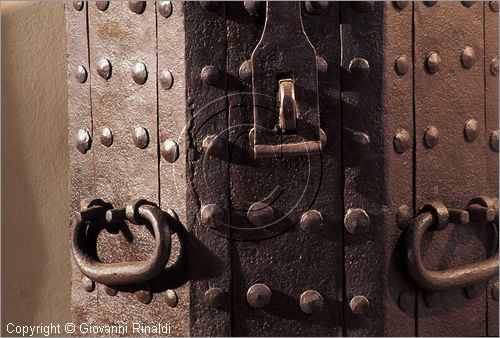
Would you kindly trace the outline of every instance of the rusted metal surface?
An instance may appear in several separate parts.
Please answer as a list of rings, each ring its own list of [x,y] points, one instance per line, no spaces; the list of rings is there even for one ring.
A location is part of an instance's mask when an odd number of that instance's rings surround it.
[[[344,235],[345,292],[344,311],[344,336],[410,336],[415,335],[414,312],[415,297],[411,284],[404,280],[399,265],[397,242],[401,231],[397,224],[398,212],[402,206],[412,206],[412,133],[413,129],[412,92],[412,4],[400,8],[391,2],[373,2],[370,6],[353,7],[348,3],[341,4],[342,32],[342,79],[341,83],[342,107],[345,230]]]
[[[464,134],[464,126],[469,119],[484,121],[484,62],[482,57],[484,49],[483,22],[483,8],[480,2],[468,7],[459,2],[438,2],[434,5],[418,2],[415,6],[415,137],[416,143],[415,166],[415,192],[417,209],[433,201],[439,201],[448,207],[465,208],[472,197],[481,195],[485,191],[486,183],[485,169],[486,156],[484,122],[478,123],[478,137],[471,143]],[[445,335],[460,336],[478,336],[486,334],[485,310],[486,297],[484,283],[478,286],[482,291],[472,298],[468,298],[462,289],[435,293],[419,292],[417,334],[425,336]],[[426,233],[423,247],[424,263],[429,269],[440,270],[486,259],[488,250],[495,242],[491,227],[454,224],[445,230]],[[464,49],[469,46],[473,48],[477,56],[473,66],[469,68],[463,66],[461,58]]]

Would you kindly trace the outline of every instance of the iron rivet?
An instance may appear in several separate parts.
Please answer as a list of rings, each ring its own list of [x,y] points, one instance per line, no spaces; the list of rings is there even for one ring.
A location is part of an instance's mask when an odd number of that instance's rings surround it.
[[[315,233],[319,232],[322,229],[323,225],[323,218],[321,212],[320,212],[316,210],[309,210],[301,216],[300,223],[301,228],[306,231],[310,232]]]
[[[328,6],[328,1],[305,1],[304,3],[306,11],[310,14],[313,15],[318,15],[322,13],[327,10]]]
[[[153,296],[150,288],[148,284],[145,289],[138,290],[134,292],[134,294],[137,300],[144,304],[149,304],[151,301]]]
[[[208,11],[209,11],[213,12],[218,10],[219,9],[221,5],[220,1],[199,1],[201,7]]]
[[[245,0],[244,3],[244,7],[248,14],[249,14],[256,17],[260,16],[261,7],[261,1],[255,1]]]
[[[464,5],[466,7],[470,7],[476,3],[476,1],[461,1],[462,5]]]
[[[241,80],[248,83],[251,83],[252,77],[252,65],[251,60],[245,60],[241,65],[238,72]]]
[[[158,11],[161,16],[165,18],[169,18],[172,13],[172,5],[171,1],[160,1],[158,4]]]
[[[436,127],[432,126],[429,127],[425,129],[424,140],[426,146],[430,148],[432,148],[436,146],[438,142],[439,138],[439,131]]]
[[[222,308],[225,302],[225,294],[223,290],[219,288],[216,287],[208,289],[205,293],[204,298],[205,303],[209,306],[216,308]]]
[[[358,12],[366,13],[367,12],[373,11],[375,1],[350,1],[350,5],[352,9]]]
[[[320,56],[316,56],[316,59],[317,71],[320,77],[324,77],[327,75],[328,69],[328,65],[326,61],[321,57]]]
[[[105,284],[104,289],[105,293],[110,296],[114,296],[116,295],[118,291],[112,287],[110,286],[106,286]]]
[[[81,280],[83,287],[84,290],[88,292],[92,292],[95,288],[95,283],[87,277],[85,276],[83,276]]]
[[[160,74],[159,79],[162,86],[165,90],[167,90],[171,88],[173,84],[173,77],[170,71],[166,69],[160,72]]]
[[[479,128],[478,121],[474,119],[470,119],[468,120],[467,120],[464,128],[464,132],[465,136],[468,141],[473,142],[479,135]]]
[[[79,129],[77,133],[76,148],[83,154],[84,154],[90,149],[91,145],[91,139],[90,134],[85,130],[83,129]]]
[[[401,154],[408,150],[411,144],[411,140],[409,132],[403,129],[398,131],[393,140],[393,144],[395,152]]]
[[[405,312],[409,312],[410,310],[414,309],[414,303],[415,305],[414,298],[414,291],[411,289],[406,289],[401,292],[398,299],[398,304],[401,310]]]
[[[424,302],[427,306],[431,308],[436,306],[440,304],[442,300],[443,296],[441,292],[436,292],[424,291],[423,294]]]
[[[368,61],[365,59],[356,57],[349,64],[349,72],[352,78],[357,80],[361,80],[366,79],[369,75],[370,71],[370,67]]]
[[[132,71],[132,77],[135,83],[143,85],[146,82],[148,73],[145,64],[141,62],[138,62],[133,66]]]
[[[98,9],[102,11],[108,10],[107,9],[109,6],[109,1],[96,1],[95,4]]]
[[[469,69],[474,65],[476,57],[476,54],[474,48],[468,46],[463,50],[461,58],[461,62],[464,68]]]
[[[75,73],[75,77],[78,82],[83,83],[86,81],[87,77],[87,71],[83,65],[78,65]]]
[[[410,207],[407,205],[402,205],[397,209],[396,219],[398,226],[401,230],[404,230],[410,223],[412,219],[412,213]]]
[[[148,133],[146,129],[142,127],[138,127],[136,128],[135,128],[132,137],[133,135],[133,139],[134,145],[138,148],[143,149],[147,147],[149,142],[149,138]]]
[[[393,1],[394,6],[399,9],[401,10],[407,7],[408,3],[408,1]]]
[[[491,133],[489,142],[491,149],[498,153],[499,150],[499,134],[498,130],[496,130]]]
[[[100,76],[105,79],[109,79],[111,76],[112,67],[110,62],[108,59],[104,58],[103,58],[99,60],[97,64],[97,71]]]
[[[203,139],[202,143],[202,147],[205,153],[211,156],[219,158],[223,158],[224,156],[227,152],[227,148],[225,143],[223,139],[220,137],[216,135],[208,135]]]
[[[324,304],[323,298],[319,292],[312,290],[307,290],[300,295],[300,299],[299,304],[300,304],[300,308],[304,313],[309,314],[316,314],[320,312]]]
[[[495,56],[492,60],[490,64],[490,70],[491,74],[496,75],[494,76],[498,75],[499,70],[498,57],[499,56]]]
[[[274,219],[274,211],[268,204],[261,202],[256,202],[250,206],[247,212],[247,217],[254,225],[261,226],[269,225]]]
[[[246,296],[248,304],[252,307],[258,309],[267,306],[270,302],[272,295],[271,291],[267,285],[260,283],[258,283],[251,286],[248,290]]]
[[[113,137],[112,130],[108,127],[104,127],[101,131],[100,140],[101,144],[107,147],[111,146],[113,142]]]
[[[476,298],[481,292],[482,294],[482,289],[480,285],[472,285],[474,286],[470,286],[463,289],[465,296],[470,299]]]
[[[489,5],[490,9],[494,12],[498,12],[499,7],[498,2],[499,1],[489,1]]]
[[[214,66],[206,66],[202,69],[201,74],[201,78],[207,85],[214,86],[220,81],[221,74],[218,68]]]
[[[84,2],[82,1],[73,1],[73,8],[78,11],[81,11],[82,10],[84,6]]]
[[[354,132],[352,135],[351,139],[349,144],[352,151],[359,152],[366,151],[370,143],[370,139],[368,135],[366,133],[360,132]]]
[[[162,156],[166,161],[170,163],[174,163],[179,157],[179,146],[174,140],[168,139],[161,143],[160,150]]]
[[[224,219],[225,221],[225,213],[222,208],[215,204],[207,204],[201,208],[201,216],[200,220],[202,225],[207,228],[211,228],[213,229],[221,227],[219,226],[225,224]]]
[[[175,291],[171,289],[167,289],[165,293],[166,299],[166,303],[168,307],[174,308],[177,306],[178,302],[178,297]]]
[[[437,3],[437,1],[424,1],[424,4],[430,7],[436,5]]]
[[[439,72],[440,68],[441,58],[438,53],[434,52],[432,52],[427,56],[426,63],[427,69],[430,73],[434,74],[438,72]]]
[[[128,4],[129,9],[134,13],[139,14],[143,13],[145,9],[146,5],[146,1],[129,1]]]
[[[492,291],[492,298],[498,301],[499,295],[499,282],[497,281],[493,283],[491,293]]]
[[[350,234],[354,235],[358,235],[367,232],[370,226],[370,218],[366,211],[360,208],[349,208],[344,218],[344,225],[346,229]]]
[[[352,313],[359,315],[364,315],[368,313],[370,309],[370,304],[368,300],[365,296],[354,296],[349,303]]]
[[[395,63],[395,69],[398,75],[404,75],[408,72],[410,65],[410,63],[408,57],[404,55],[403,55],[396,58]]]

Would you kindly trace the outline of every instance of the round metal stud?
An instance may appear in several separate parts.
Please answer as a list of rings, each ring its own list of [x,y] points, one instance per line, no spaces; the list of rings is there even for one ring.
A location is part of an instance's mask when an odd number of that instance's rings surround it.
[[[141,62],[137,62],[133,67],[132,70],[132,77],[135,83],[142,85],[146,82],[148,74],[147,69],[145,64]]]
[[[96,1],[95,4],[97,8],[101,11],[106,11],[109,6],[109,1]]]
[[[172,5],[171,1],[159,1],[157,5],[158,11],[161,16],[165,18],[167,18],[171,16],[173,8]]]
[[[222,308],[225,302],[225,294],[223,290],[219,288],[215,287],[209,289],[205,292],[204,299],[205,302],[208,306],[216,308]]]
[[[167,69],[165,69],[161,71],[159,77],[160,83],[163,88],[163,89],[167,90],[171,88],[173,84],[173,78],[172,73]]]
[[[251,286],[248,290],[246,296],[247,301],[250,306],[257,309],[267,306],[271,302],[272,292],[266,284],[258,283]]]
[[[171,289],[167,289],[165,292],[166,302],[167,306],[171,307],[169,308],[174,308],[177,306],[178,302],[178,297],[175,291]]]
[[[496,76],[499,73],[499,69],[498,56],[495,56],[492,60],[490,64],[490,70],[491,74]]]
[[[479,135],[479,125],[477,120],[473,119],[469,119],[470,120],[467,120],[464,128],[464,132],[465,138],[470,142],[474,142],[472,141],[476,140]]]
[[[310,210],[305,213],[302,216],[300,220],[300,225],[302,229],[309,232],[316,233],[320,231],[322,229],[323,225],[323,219],[322,215],[319,211],[315,210]]]
[[[328,6],[328,1],[305,1],[304,4],[306,10],[309,14],[314,15],[318,15],[322,13],[327,10]]]
[[[410,289],[406,289],[401,292],[398,299],[398,304],[401,310],[405,311],[403,312],[408,312],[414,309],[415,303],[415,297],[414,290]]]
[[[373,11],[375,3],[375,1],[350,1],[350,7],[354,10],[358,12],[364,13]]]
[[[222,138],[217,136],[218,135],[208,135],[203,139],[202,143],[202,147],[205,153],[205,154],[218,158],[224,158],[225,155],[227,155],[227,150],[228,150],[226,146],[227,145]]]
[[[411,138],[409,132],[403,129],[398,131],[393,140],[393,144],[395,152],[401,154],[407,151],[409,148],[411,144]]]
[[[134,294],[137,300],[144,304],[148,304],[151,302],[153,295],[149,286],[149,285],[144,289],[138,290],[134,292]]]
[[[95,283],[87,277],[85,276],[83,276],[81,280],[82,285],[84,290],[88,292],[92,292],[95,288]]]
[[[105,293],[109,296],[114,296],[116,295],[118,291],[112,287],[108,286],[105,285],[104,288]]]
[[[146,129],[142,127],[138,127],[136,128],[135,128],[132,135],[134,144],[137,148],[142,149],[146,148],[148,145],[149,141],[149,137],[148,133]]]
[[[468,47],[465,47],[462,53],[461,60],[461,62],[464,68],[469,69],[474,65],[476,58],[476,54],[474,48],[470,46],[466,46]]]
[[[489,143],[492,150],[496,152],[499,152],[499,132],[498,130],[494,130],[490,135]]]
[[[393,1],[394,6],[398,9],[402,10],[402,9],[406,8],[409,2],[410,1]]]
[[[261,226],[269,225],[273,221],[274,217],[274,211],[268,204],[261,202],[256,202],[250,206],[247,212],[247,217],[254,225]]]
[[[220,72],[218,68],[214,66],[206,66],[202,69],[201,73],[201,77],[202,81],[206,83],[207,85],[214,86],[220,81],[221,76]]]
[[[498,12],[499,8],[499,6],[498,1],[489,1],[489,5],[490,9],[494,12]]]
[[[474,286],[470,286],[463,289],[465,296],[470,299],[476,298],[477,296],[483,292],[483,291],[480,285],[472,285]]]
[[[86,68],[82,65],[78,65],[75,73],[75,77],[78,82],[83,83],[86,81],[87,77],[87,72]]]
[[[499,297],[499,282],[497,281],[493,283],[491,291],[492,293],[492,298],[498,301]]]
[[[370,71],[370,67],[368,62],[366,59],[357,57],[352,60],[349,64],[349,72],[351,77],[356,80],[363,80],[367,78],[368,78]]]
[[[427,56],[426,61],[426,65],[428,72],[432,73],[433,74],[434,74],[440,71],[441,58],[438,53],[434,52],[432,52]]]
[[[97,63],[97,71],[100,76],[105,79],[109,79],[111,77],[112,67],[110,61],[106,58],[101,58]]]
[[[248,83],[251,83],[252,79],[252,65],[251,60],[245,60],[241,65],[238,72],[241,80]]]
[[[170,163],[174,163],[179,157],[179,146],[174,140],[168,139],[161,143],[160,150],[162,156],[166,161]]]
[[[357,235],[365,233],[369,229],[371,221],[369,216],[366,211],[360,208],[351,208],[348,209],[344,218],[344,225],[346,229],[349,233],[353,235]]]
[[[351,139],[349,145],[352,151],[357,152],[362,152],[367,150],[370,143],[370,139],[368,135],[366,133],[360,132],[354,132],[351,137]]]
[[[255,1],[245,0],[244,3],[244,7],[248,14],[249,14],[256,17],[260,16],[261,10],[262,4],[261,6],[261,1]]]
[[[429,7],[433,6],[437,4],[437,1],[424,1],[424,4]]]
[[[84,154],[90,149],[91,145],[91,139],[90,135],[86,130],[82,129],[79,129],[77,133],[76,143],[76,147],[78,151]]]
[[[349,304],[352,313],[359,315],[365,315],[369,312],[370,308],[370,303],[366,297],[365,296],[357,295],[359,296],[354,296],[351,300]]]
[[[316,56],[316,62],[318,75],[321,77],[325,77],[327,75],[328,69],[328,65],[326,61],[321,57],[320,56]]]
[[[299,302],[300,308],[304,313],[312,315],[312,314],[316,314],[320,312],[324,304],[323,297],[317,291],[311,290],[307,290],[301,294]]]
[[[78,11],[81,11],[84,7],[84,1],[73,1],[73,8]]]
[[[462,5],[466,7],[470,7],[474,5],[477,1],[461,1]]]
[[[400,75],[404,75],[408,72],[410,65],[410,63],[408,57],[404,55],[403,55],[396,58],[395,63],[395,69],[396,73]]]
[[[109,127],[105,127],[101,130],[100,139],[101,144],[107,147],[111,146],[113,142],[113,136],[112,131]]]
[[[439,130],[434,126],[429,126],[426,130],[424,136],[424,140],[425,144],[428,148],[432,148],[436,146],[438,142],[439,138]]]
[[[222,208],[215,204],[207,204],[201,208],[201,223],[204,227],[213,229],[218,228],[222,225],[224,225],[225,216],[225,212]]]
[[[146,5],[146,1],[129,1],[128,4],[129,9],[134,13],[139,14],[143,13],[145,9]]]
[[[410,223],[412,219],[412,213],[410,207],[407,205],[401,205],[398,209],[396,216],[397,223],[399,228],[402,230],[406,229],[406,228]]]

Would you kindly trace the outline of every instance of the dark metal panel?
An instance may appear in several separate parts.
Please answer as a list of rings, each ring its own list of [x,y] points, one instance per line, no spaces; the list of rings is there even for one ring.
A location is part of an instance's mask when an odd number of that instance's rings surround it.
[[[227,238],[227,214],[223,211],[229,209],[228,166],[226,156],[211,156],[206,153],[207,136],[218,135],[224,140],[224,132],[227,128],[226,67],[226,30],[224,5],[219,2],[188,2],[184,3],[185,17],[186,92],[187,96],[186,136],[187,158],[187,179],[189,184],[186,209],[188,210],[187,223],[191,234],[189,264],[191,282],[190,293],[190,314],[191,336],[227,336],[231,334],[231,299],[229,242]],[[162,127],[168,122],[162,120]]]
[[[415,191],[417,209],[433,201],[441,201],[446,207],[465,208],[469,200],[485,192],[485,136],[483,120],[484,116],[483,29],[483,6],[479,2],[467,6],[462,2],[416,2],[415,7],[415,129],[416,136]],[[425,336],[480,336],[486,334],[485,315],[486,299],[483,284],[482,291],[465,293],[463,289],[437,293],[419,293],[418,310],[418,334]],[[492,243],[491,228],[481,226],[453,225],[442,231],[429,233],[423,246],[424,260],[430,269],[442,269],[484,259],[488,248]],[[471,118],[479,122],[467,131],[466,124]],[[469,138],[468,133],[475,136]]]
[[[498,115],[499,93],[498,70],[498,50],[499,30],[498,1],[491,1],[489,2],[484,2],[484,47],[485,101],[486,135],[485,140],[486,156],[487,184],[485,193],[493,197],[498,197],[499,178],[498,155]],[[486,291],[488,316],[487,321],[488,326],[487,331],[488,336],[499,336],[499,328],[498,277],[488,283]]]
[[[345,336],[415,336],[414,313],[415,293],[404,279],[399,269],[397,241],[405,222],[412,217],[413,190],[412,179],[413,166],[412,161],[413,102],[412,95],[412,4],[403,2],[352,3],[342,3],[341,19],[342,31],[342,107],[345,228],[344,232],[345,292]]]
[[[144,9],[125,2],[90,2],[89,9],[90,64],[93,77],[91,89],[96,139],[94,143],[95,155],[95,177],[96,189],[95,196],[109,201],[116,208],[120,208],[132,200],[142,198],[157,204],[159,195],[157,145],[156,17],[155,2],[142,3]],[[119,293],[115,294],[102,285],[98,285],[96,289],[98,300],[97,310],[99,314],[96,324],[119,324],[129,326],[128,335],[140,335],[140,332],[133,332],[131,318],[136,322],[147,324],[168,323],[171,319],[165,310],[166,295],[155,292],[151,303],[145,304],[139,300],[147,297],[149,286],[143,285],[116,287]],[[143,260],[150,256],[154,240],[146,227],[139,227],[120,222],[116,227],[108,227],[97,236],[97,253],[100,260],[104,262]],[[104,128],[111,128],[112,140]]]
[[[328,335],[340,335],[342,319],[342,245],[340,227],[341,179],[340,170],[340,124],[338,63],[339,59],[338,5],[332,2],[321,16],[313,17],[303,14],[308,36],[319,54],[328,64],[328,75],[319,82],[319,91],[321,126],[329,142],[321,157],[299,158],[280,160],[273,158],[254,160],[249,134],[253,124],[251,82],[245,75],[245,61],[249,60],[262,32],[264,9],[263,3],[258,18],[252,17],[259,2],[246,2],[244,7],[242,3],[227,3],[227,25],[230,44],[228,48],[229,99],[231,206],[231,217],[233,292],[233,335],[239,336]],[[271,214],[279,221],[270,226],[266,221],[261,229],[247,218],[247,211],[255,202],[264,202],[274,209]],[[318,314],[307,314],[303,312],[312,310],[309,297],[319,299],[315,293],[302,294],[308,290],[318,291],[323,300],[323,307]],[[266,292],[263,286],[254,287],[247,293],[251,286],[263,282],[269,289],[271,296],[268,304],[256,304]],[[309,214],[317,217],[299,222],[302,215],[309,209],[318,210],[322,216],[322,226],[317,213]],[[275,39],[287,39],[286,34],[277,35]],[[279,117],[276,109],[275,120]],[[294,10],[290,10],[290,15],[294,15]],[[263,305],[262,309],[253,307]]]
[[[89,53],[88,48],[87,23],[87,2],[80,5],[75,5],[71,2],[65,2],[68,68],[67,72],[68,94],[69,135],[68,139],[70,159],[70,172],[69,185],[70,207],[69,211],[70,231],[75,222],[75,212],[80,210],[80,204],[82,200],[92,198],[95,189],[93,163],[93,149],[91,148],[92,126],[90,91]],[[72,309],[71,307],[73,322],[91,322],[96,320],[97,296],[95,292],[87,292],[85,288],[93,289],[93,283],[81,274],[79,270],[72,261]]]

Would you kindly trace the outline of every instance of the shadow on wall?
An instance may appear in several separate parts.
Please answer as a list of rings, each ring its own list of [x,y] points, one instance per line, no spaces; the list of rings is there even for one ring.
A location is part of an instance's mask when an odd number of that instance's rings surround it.
[[[10,322],[16,324],[65,323],[70,321],[70,259],[67,196],[68,168],[66,78],[66,50],[63,2],[1,2],[2,74],[2,101],[1,146],[2,158],[1,231],[2,333],[7,336],[6,324]]]

